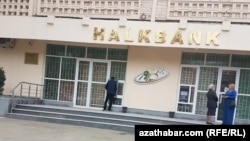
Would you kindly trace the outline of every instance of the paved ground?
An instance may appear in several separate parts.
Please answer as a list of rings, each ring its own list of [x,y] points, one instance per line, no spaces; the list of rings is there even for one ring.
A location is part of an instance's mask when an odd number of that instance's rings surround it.
[[[5,118],[1,118],[0,116],[0,141],[133,141],[134,139],[134,135],[128,133],[110,130],[93,128],[79,126],[75,126],[58,124],[39,122],[20,120]]]

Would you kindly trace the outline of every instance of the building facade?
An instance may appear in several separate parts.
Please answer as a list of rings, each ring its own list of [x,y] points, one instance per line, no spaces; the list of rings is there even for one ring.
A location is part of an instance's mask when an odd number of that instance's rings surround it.
[[[43,98],[49,103],[61,103],[72,107],[101,109],[105,96],[104,84],[113,75],[119,80],[117,98],[114,106],[118,111],[123,107],[128,107],[128,112],[165,116],[170,112],[175,112],[175,117],[200,120],[204,120],[206,113],[206,93],[208,89],[208,85],[212,83],[216,85],[216,90],[219,100],[215,120],[220,122],[222,118],[222,95],[226,86],[230,82],[235,82],[237,94],[237,105],[235,115],[235,122],[242,123],[250,123],[250,51],[248,35],[250,28],[250,2],[246,0],[237,1],[233,0],[222,1],[218,0],[211,1],[177,0],[95,0],[91,1],[87,0],[0,0],[0,35],[1,39],[0,58],[0,66],[4,68],[7,76],[4,94],[8,94],[19,82],[25,81],[44,85],[43,92]]]

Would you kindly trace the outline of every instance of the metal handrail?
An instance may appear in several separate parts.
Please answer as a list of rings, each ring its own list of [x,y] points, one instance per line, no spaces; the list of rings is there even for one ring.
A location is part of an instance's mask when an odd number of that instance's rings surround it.
[[[36,85],[39,86],[45,86],[43,85],[34,83],[26,82],[19,82],[10,92],[12,95],[13,96],[15,90],[22,84]]]
[[[16,107],[17,104],[25,104],[21,102],[23,101],[27,101],[29,103],[30,99],[31,100],[35,101],[35,104],[37,104],[37,100],[41,100],[43,99],[42,97],[42,91],[44,90],[39,90],[39,87],[43,87],[44,85],[34,83],[26,82],[19,82],[10,92],[12,95],[9,106],[9,112],[12,113],[13,108]],[[33,94],[32,90],[36,90],[35,91],[35,96],[33,97],[30,95]],[[29,87],[27,88],[23,88],[24,85],[26,85]],[[25,96],[21,95],[24,93],[28,95]],[[32,89],[32,86],[35,86],[35,89],[34,88]],[[39,98],[38,94],[40,94],[41,95]],[[22,91],[25,90],[27,91]]]

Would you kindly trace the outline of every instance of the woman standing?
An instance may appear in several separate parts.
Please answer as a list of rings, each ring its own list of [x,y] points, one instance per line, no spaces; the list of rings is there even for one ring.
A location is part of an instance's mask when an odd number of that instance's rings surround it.
[[[207,114],[207,119],[206,123],[208,124],[212,124],[211,120],[211,116],[214,116],[216,111],[218,98],[215,92],[215,85],[211,84],[210,86],[209,84],[209,89],[206,95],[207,97],[207,109],[208,107]]]
[[[222,98],[224,98],[224,102],[223,115],[223,123],[221,124],[226,125],[231,125],[233,124],[233,120],[234,116],[235,107],[232,107],[231,104],[232,101],[236,101],[235,100],[237,94],[235,90],[234,89],[235,86],[234,83],[230,83],[228,87],[229,89],[226,93]]]

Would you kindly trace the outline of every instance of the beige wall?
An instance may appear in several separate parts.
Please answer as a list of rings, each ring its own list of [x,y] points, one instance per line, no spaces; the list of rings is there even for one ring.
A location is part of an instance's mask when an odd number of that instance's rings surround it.
[[[127,67],[126,86],[124,102],[124,106],[128,106],[130,108],[146,109],[150,110],[165,111],[175,111],[176,102],[178,86],[180,64],[181,58],[181,49],[162,48],[144,47],[145,48],[139,47],[130,47],[129,50],[128,62]],[[146,69],[157,67],[161,67],[163,66],[168,69],[169,74],[167,78],[160,81],[156,83],[150,84],[138,84],[134,82],[134,77],[141,73]]]
[[[46,17],[42,17],[4,16],[0,16],[0,33],[1,37],[11,38],[32,39],[39,40],[58,41],[73,42],[77,43],[104,44],[134,46],[142,47],[143,46],[159,47],[184,48],[189,49],[193,48],[204,49],[233,50],[237,50],[248,51],[250,50],[248,41],[249,37],[250,26],[248,25],[233,24],[229,26],[230,30],[228,31],[223,30],[222,24],[218,23],[189,23],[183,26],[187,28],[181,30],[183,39],[183,44],[176,43],[171,45],[171,41],[175,34],[179,29],[179,23],[173,22],[156,22],[134,21],[127,21],[126,27],[119,27],[119,20],[90,20],[88,26],[84,26],[82,23],[82,19],[56,18],[52,21],[54,24],[47,24],[47,20]],[[220,32],[220,34],[217,39],[218,39],[219,46],[215,46],[211,43],[210,45],[206,45],[207,36],[207,32],[210,32],[214,35],[215,32]],[[188,42],[190,32],[198,32],[201,31],[200,45],[197,45],[194,43],[190,45]],[[139,30],[152,30],[148,35],[151,43],[146,43],[145,41],[139,42],[138,39],[139,34]],[[158,30],[166,31],[166,43],[155,43],[155,37]],[[103,42],[99,37],[97,41],[93,39],[93,35],[94,27],[98,27],[98,31],[102,28],[105,28],[104,38]],[[116,40],[109,41],[109,36],[112,30],[112,29],[116,29],[120,39],[119,41],[114,41]],[[135,42],[126,42],[125,37],[126,29],[130,29],[130,36]],[[212,37],[207,39],[213,39]],[[16,24],[19,23],[19,26]]]
[[[13,49],[9,48],[0,48],[0,67],[3,67],[6,73],[6,77],[7,79],[5,83],[4,92],[4,94],[9,94],[12,89],[20,82],[22,81],[40,84],[42,84],[43,71],[44,61],[44,48],[45,44],[41,41],[23,40],[16,40],[16,44],[14,48]],[[26,51],[28,53],[39,53],[39,58],[38,65],[36,65],[24,64],[25,56]]]

